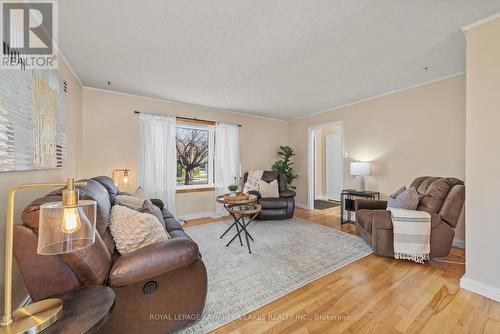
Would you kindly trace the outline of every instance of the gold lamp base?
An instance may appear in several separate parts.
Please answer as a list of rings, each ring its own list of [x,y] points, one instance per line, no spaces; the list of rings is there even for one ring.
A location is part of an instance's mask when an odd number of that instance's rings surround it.
[[[0,326],[0,334],[21,334],[19,333],[34,334],[40,332],[48,327],[61,317],[63,306],[63,300],[54,298],[44,300],[28,305],[17,310],[13,314],[13,322]]]

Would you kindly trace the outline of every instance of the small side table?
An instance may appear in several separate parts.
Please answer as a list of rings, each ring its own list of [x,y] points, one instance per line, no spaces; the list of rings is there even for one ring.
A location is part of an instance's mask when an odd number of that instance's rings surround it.
[[[235,200],[228,198],[226,198],[222,195],[216,198],[216,202],[223,204],[225,208],[232,217],[233,219],[233,224],[219,237],[222,238],[235,226],[237,232],[226,245],[227,248],[236,238],[239,238],[240,245],[243,246],[241,235],[243,233],[245,237],[249,253],[251,254],[251,249],[249,239],[254,241],[253,237],[248,233],[247,228],[250,223],[261,213],[261,205],[256,203],[258,198],[254,195],[249,195],[247,199],[239,200]],[[244,221],[246,217],[248,221]]]
[[[355,197],[358,197],[370,199],[375,199],[380,200],[380,193],[372,191],[361,191],[353,189],[344,189],[341,193],[341,224],[350,223],[351,221],[351,212],[355,212],[355,203],[354,201]],[[347,220],[344,220],[344,212],[347,211]]]
[[[71,334],[89,334],[98,333],[102,325],[107,321],[115,303],[115,294],[113,290],[106,286],[90,286],[75,289],[53,297],[63,299],[63,309],[61,318],[40,333],[45,334],[54,334],[58,333]]]

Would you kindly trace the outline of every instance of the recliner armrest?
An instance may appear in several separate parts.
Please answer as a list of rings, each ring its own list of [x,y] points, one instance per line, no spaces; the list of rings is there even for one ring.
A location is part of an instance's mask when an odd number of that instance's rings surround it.
[[[296,196],[296,192],[292,190],[288,189],[280,193],[280,197],[283,198],[294,198]]]
[[[260,199],[261,197],[261,196],[260,192],[254,190],[250,190],[249,192],[248,190],[248,194],[257,196],[257,199]]]
[[[128,254],[121,256],[115,260],[111,268],[109,276],[109,286],[123,286],[132,284],[146,280],[167,272],[189,265],[199,257],[199,252],[197,244],[187,238],[180,237],[180,238],[169,239],[155,244],[150,245]]]
[[[156,206],[161,209],[165,208],[164,207],[164,204],[162,200],[158,199],[150,199],[151,202]]]
[[[387,206],[387,201],[381,200],[361,199],[355,199],[355,209],[358,210],[364,209],[371,210],[386,210]]]

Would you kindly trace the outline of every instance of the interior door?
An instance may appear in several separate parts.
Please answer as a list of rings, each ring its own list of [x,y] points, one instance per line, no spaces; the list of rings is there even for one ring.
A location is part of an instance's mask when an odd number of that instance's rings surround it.
[[[333,200],[340,201],[340,196],[343,186],[343,168],[342,145],[342,141],[341,134],[334,134],[326,137],[326,168],[325,172],[326,178],[326,192],[327,198]]]

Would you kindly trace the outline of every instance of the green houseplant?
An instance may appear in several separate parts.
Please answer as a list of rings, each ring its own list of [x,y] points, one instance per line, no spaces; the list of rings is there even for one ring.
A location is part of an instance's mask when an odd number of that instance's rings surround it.
[[[272,170],[286,174],[288,184],[290,189],[296,189],[296,187],[292,185],[293,180],[299,177],[295,173],[292,167],[293,163],[291,159],[295,154],[292,148],[288,146],[280,146],[280,150],[276,153],[281,159],[275,162],[272,167]]]
[[[230,196],[235,197],[236,197],[237,193],[236,192],[238,189],[238,185],[233,184],[228,186],[228,190],[230,191]]]

